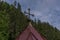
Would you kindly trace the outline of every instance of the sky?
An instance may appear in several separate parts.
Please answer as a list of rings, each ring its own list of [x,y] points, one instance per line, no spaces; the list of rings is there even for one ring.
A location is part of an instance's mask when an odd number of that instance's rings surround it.
[[[26,9],[26,12],[29,7],[31,10],[31,14],[34,14],[35,16],[35,18],[39,19],[43,22],[48,22],[55,27],[60,30],[60,0],[18,0],[20,1],[16,0],[21,4],[22,11],[25,11]],[[13,0],[5,0],[9,3],[13,3]]]

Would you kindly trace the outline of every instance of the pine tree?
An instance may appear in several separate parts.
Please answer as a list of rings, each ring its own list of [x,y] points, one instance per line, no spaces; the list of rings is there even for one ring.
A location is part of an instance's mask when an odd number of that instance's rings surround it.
[[[21,6],[19,2],[18,3],[17,9],[20,11],[21,11]]]
[[[9,22],[9,38],[7,39],[15,40],[16,28],[16,12],[15,14],[16,10],[15,12],[16,9],[14,8],[12,7],[14,6],[10,7],[9,18],[10,19]],[[14,11],[13,12],[13,10],[14,10]]]
[[[15,6],[13,7],[16,7],[17,1],[15,0],[13,5]]]

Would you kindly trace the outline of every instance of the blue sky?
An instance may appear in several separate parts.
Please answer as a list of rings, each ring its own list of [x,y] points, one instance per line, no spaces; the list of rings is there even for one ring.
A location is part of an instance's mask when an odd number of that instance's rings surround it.
[[[29,7],[31,10],[31,14],[34,14],[36,18],[41,20],[43,22],[48,22],[52,25],[60,30],[60,0],[18,0],[20,1],[16,0],[19,2],[20,2],[21,6],[23,11],[27,10]],[[12,3],[14,1],[12,0],[5,0],[9,3]]]

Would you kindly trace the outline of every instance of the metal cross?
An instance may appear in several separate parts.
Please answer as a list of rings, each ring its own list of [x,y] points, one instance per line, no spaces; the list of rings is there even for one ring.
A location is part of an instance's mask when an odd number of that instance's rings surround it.
[[[30,14],[30,8],[28,8],[28,12],[24,11],[26,12],[23,13],[28,14],[28,19],[30,19],[30,16],[34,16],[34,14]]]

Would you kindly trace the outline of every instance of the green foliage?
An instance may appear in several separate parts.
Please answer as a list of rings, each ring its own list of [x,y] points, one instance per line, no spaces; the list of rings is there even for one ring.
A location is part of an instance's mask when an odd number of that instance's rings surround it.
[[[28,26],[27,18],[21,11],[21,6],[18,2],[18,4],[17,8],[12,5],[7,4],[9,3],[4,2],[0,2],[0,40],[7,40],[12,37],[17,37],[19,33],[21,33],[26,27],[27,24]],[[32,20],[32,23],[34,27],[34,29],[35,27],[37,31],[42,34],[48,39],[46,40],[60,40],[60,31],[56,28],[52,28],[54,27],[49,24],[50,23],[43,22],[42,23],[39,19],[37,23],[36,21],[36,19],[34,23]],[[11,33],[13,33],[13,36],[10,37]],[[14,27],[16,29],[14,33]],[[15,2],[15,4],[16,4],[16,3]],[[10,35],[9,36],[9,34],[10,34]]]
[[[39,22],[39,19],[37,24],[36,25],[38,26],[34,26],[37,30],[38,32],[44,35],[47,39],[48,40],[60,40],[59,36],[60,38],[60,31],[56,28],[55,28],[48,23],[44,22]]]
[[[1,9],[0,12],[0,40],[7,40],[8,38],[8,25],[9,21],[8,12],[7,14],[6,10],[5,6],[6,8],[5,4],[3,3],[2,3],[3,4]],[[3,7],[4,5],[5,7]],[[1,6],[0,5],[0,7],[1,7]],[[3,8],[4,8],[4,9],[3,10]]]

